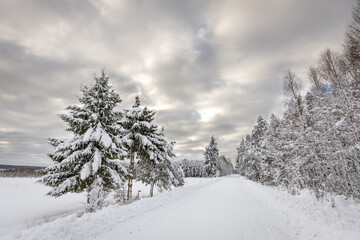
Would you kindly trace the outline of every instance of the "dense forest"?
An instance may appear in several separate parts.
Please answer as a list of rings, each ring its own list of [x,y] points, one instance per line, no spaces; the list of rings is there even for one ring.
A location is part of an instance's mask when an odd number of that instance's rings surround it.
[[[283,92],[286,99],[286,108],[282,117],[271,115],[269,122],[259,115],[253,130],[243,139],[237,149],[236,166],[240,174],[252,180],[266,184],[285,186],[290,192],[295,193],[304,188],[310,189],[319,199],[327,195],[333,196],[340,194],[360,201],[360,146],[359,141],[360,117],[360,0],[353,10],[352,19],[347,28],[342,52],[338,53],[327,48],[321,53],[316,66],[311,66],[308,71],[308,77],[311,83],[311,89],[304,93],[304,82],[291,70],[286,72],[283,79]]]

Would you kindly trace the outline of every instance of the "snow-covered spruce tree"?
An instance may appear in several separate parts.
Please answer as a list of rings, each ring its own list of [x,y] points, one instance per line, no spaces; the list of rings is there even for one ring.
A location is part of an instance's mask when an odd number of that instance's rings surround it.
[[[153,154],[158,158],[153,160],[145,158],[142,159],[140,158],[137,164],[138,172],[137,180],[150,186],[150,196],[153,197],[153,190],[156,185],[160,191],[167,190],[171,190],[171,186],[180,186],[184,184],[183,176],[183,172],[180,165],[176,163],[173,159],[175,155],[173,151],[174,142],[168,142],[164,134],[164,129],[163,127],[160,136],[157,131],[153,133],[157,138],[156,150],[156,154]],[[149,110],[148,113],[152,113]],[[155,124],[152,121],[151,124]]]
[[[263,174],[267,164],[266,163],[267,160],[266,155],[266,144],[265,135],[268,128],[268,124],[264,119],[262,116],[258,116],[257,119],[257,123],[254,128],[252,132],[252,139],[254,158],[252,163],[251,161],[251,167],[252,165],[255,175],[253,176],[256,180],[258,178],[259,181],[263,182],[267,181],[266,176]]]
[[[140,107],[140,100],[138,96],[135,99],[135,103],[132,108],[124,111],[123,117],[119,123],[125,128],[125,134],[123,140],[124,145],[128,151],[128,156],[130,160],[128,183],[128,194],[127,196],[128,200],[132,199],[132,188],[135,175],[135,164],[139,165],[136,167],[139,171],[138,179],[147,184],[150,184],[157,181],[155,177],[155,172],[152,176],[152,172],[161,165],[165,165],[167,170],[171,169],[172,158],[174,157],[172,143],[169,143],[154,122],[154,118],[155,112],[148,109],[147,107],[143,108]],[[177,185],[175,178],[171,180],[168,179],[173,185]],[[176,174],[169,175],[168,175],[169,178],[174,177]],[[183,180],[179,178],[179,184]]]
[[[247,135],[244,143],[245,151],[243,155],[239,171],[243,173],[248,179],[255,181],[261,181],[262,174],[261,169],[262,171],[262,164],[265,158],[264,146],[264,136],[268,126],[266,121],[260,116],[257,117],[257,123],[254,127],[250,135]]]
[[[228,159],[223,155],[221,155],[219,159],[219,162],[220,176],[226,176],[232,174],[234,169],[233,164],[232,164],[230,159]]]
[[[280,134],[279,130],[280,120],[273,114],[271,114],[269,125],[264,137],[265,152],[265,156],[264,161],[262,165],[262,170],[263,182],[270,185],[274,185],[278,184],[276,181],[280,173],[280,169],[282,166],[282,161],[279,161],[279,155]]]
[[[246,149],[245,146],[245,140],[246,139],[242,138],[240,145],[237,149],[237,155],[235,161],[235,168],[238,172],[239,174],[243,176],[245,175],[244,166],[244,158]]]
[[[219,152],[215,138],[212,135],[208,146],[206,147],[204,155],[205,155],[204,170],[205,174],[209,177],[213,177],[217,176],[220,172],[219,159]]]
[[[95,85],[81,87],[82,95],[79,99],[80,105],[67,107],[69,113],[60,115],[60,117],[68,126],[68,131],[73,133],[73,136],[67,139],[49,139],[50,144],[54,147],[54,152],[48,155],[55,163],[44,170],[45,175],[38,181],[53,188],[48,194],[57,197],[70,192],[87,192],[87,212],[94,212],[98,209],[102,208],[104,199],[112,189],[117,189],[124,180],[125,182],[126,170],[122,165],[120,158],[126,154],[121,145],[121,129],[116,123],[119,113],[113,110],[121,101],[120,97],[109,84],[109,77],[105,70],[101,70],[100,76],[95,76]]]

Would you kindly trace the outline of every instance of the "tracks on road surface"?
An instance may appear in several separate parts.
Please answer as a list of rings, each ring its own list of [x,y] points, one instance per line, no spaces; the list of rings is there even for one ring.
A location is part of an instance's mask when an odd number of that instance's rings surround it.
[[[277,224],[276,214],[269,209],[264,201],[253,194],[243,178],[233,175],[221,179],[196,191],[191,192],[159,208],[154,209],[134,217],[114,228],[94,238],[95,239],[151,239],[158,240],[167,239],[177,240],[204,239],[208,240],[215,239],[236,239],[267,240],[272,239],[276,240],[289,239],[279,228]]]

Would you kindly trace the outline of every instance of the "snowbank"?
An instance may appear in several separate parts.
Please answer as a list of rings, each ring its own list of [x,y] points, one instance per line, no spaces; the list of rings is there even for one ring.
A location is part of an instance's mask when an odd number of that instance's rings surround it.
[[[273,211],[278,222],[280,229],[293,239],[304,240],[318,239],[331,240],[355,240],[360,239],[360,204],[356,203],[351,199],[346,199],[342,196],[335,197],[335,207],[332,207],[331,201],[318,201],[308,190],[304,190],[298,195],[293,196],[284,190],[280,190],[274,187],[268,186],[264,186],[258,183],[253,182],[244,178],[245,184],[252,189],[252,194],[265,203],[268,208]]]

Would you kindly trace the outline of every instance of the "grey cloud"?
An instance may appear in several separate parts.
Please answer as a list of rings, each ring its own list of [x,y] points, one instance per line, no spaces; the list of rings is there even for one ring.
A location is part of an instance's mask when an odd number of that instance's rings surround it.
[[[41,136],[27,133],[23,132],[8,132],[0,131],[0,148],[1,160],[5,163],[17,165],[37,165],[42,166],[48,162],[47,159],[46,153],[51,151],[50,147],[47,143],[46,139]]]
[[[201,126],[199,121],[200,119],[198,114],[195,110],[187,109],[177,109],[173,110],[166,110],[158,111],[156,115],[156,120],[158,124],[165,127],[166,133],[172,140],[180,141],[189,137],[196,134],[198,130]]]
[[[222,87],[225,83],[219,74],[220,70],[217,48],[216,43],[210,41],[198,39],[194,35],[190,47],[181,50],[187,52],[190,57],[183,53],[179,51],[179,55],[165,61],[159,63],[157,67],[150,71],[150,73],[155,80],[154,84],[160,91],[164,95],[168,97],[168,99],[175,99],[190,104],[200,97],[202,92],[209,92]]]
[[[0,163],[50,164],[45,154],[52,150],[44,140],[49,137],[66,136],[65,126],[57,116],[68,104],[76,104],[80,86],[91,84],[93,75],[102,66],[110,72],[111,80],[123,100],[120,107],[129,107],[133,105],[135,95],[140,94],[143,105],[161,109],[156,114],[157,123],[166,128],[166,135],[176,143],[177,156],[200,159],[212,133],[218,140],[222,154],[233,157],[241,138],[251,129],[258,114],[267,118],[271,112],[281,109],[281,83],[283,72],[289,68],[305,73],[307,66],[316,61],[317,52],[326,47],[340,48],[344,30],[351,11],[352,0],[288,1],[279,0],[267,1],[164,1],[160,0],[148,1],[43,1],[9,1],[0,3],[0,113]],[[213,108],[221,110],[205,121],[201,113],[204,108]],[[135,79],[136,74],[143,74],[151,77],[151,85],[142,83]],[[155,60],[151,66],[146,65],[146,57]],[[160,105],[168,106],[164,110]]]
[[[183,101],[189,103],[193,102],[197,98],[199,97],[199,93],[209,91],[221,86],[222,80],[217,76],[217,72],[212,68],[200,69],[199,66],[187,62],[174,60],[173,62],[162,65],[152,73],[156,78],[155,82],[156,86],[160,89],[161,93],[165,95],[169,98]]]

